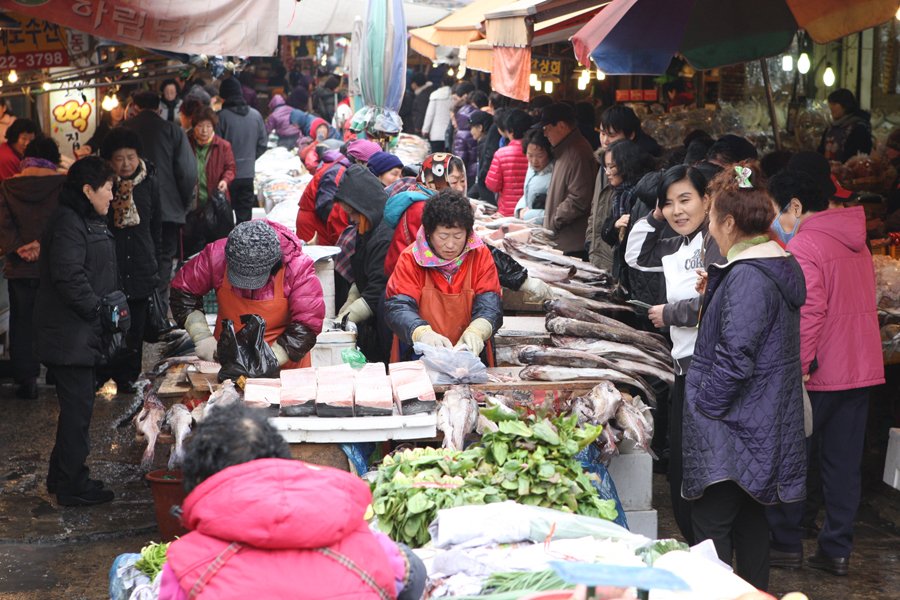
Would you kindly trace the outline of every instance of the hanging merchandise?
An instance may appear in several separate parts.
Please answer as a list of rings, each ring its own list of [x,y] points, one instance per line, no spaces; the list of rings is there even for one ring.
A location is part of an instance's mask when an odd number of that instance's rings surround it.
[[[364,107],[354,115],[351,126],[354,131],[365,131],[366,135],[375,139],[395,136],[402,130],[402,121],[398,113],[406,85],[407,34],[402,0],[370,0],[367,20],[362,39],[359,79]]]

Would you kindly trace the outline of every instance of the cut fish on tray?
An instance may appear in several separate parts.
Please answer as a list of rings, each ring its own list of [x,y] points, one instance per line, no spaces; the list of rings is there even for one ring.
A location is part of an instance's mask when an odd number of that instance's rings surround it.
[[[388,416],[393,414],[394,405],[391,379],[385,374],[358,372],[355,377],[354,415],[358,417],[371,416]]]
[[[280,371],[281,390],[279,415],[291,417],[304,416],[314,416],[316,412],[317,377],[315,368],[301,368],[299,369],[284,369]]]
[[[317,368],[316,414],[320,417],[354,417],[354,371],[348,364],[343,364]]]
[[[424,364],[420,361],[408,361],[404,362],[394,363],[389,365],[390,376],[394,399],[399,406],[401,414],[407,415],[433,411],[436,406],[436,398],[431,381]]]

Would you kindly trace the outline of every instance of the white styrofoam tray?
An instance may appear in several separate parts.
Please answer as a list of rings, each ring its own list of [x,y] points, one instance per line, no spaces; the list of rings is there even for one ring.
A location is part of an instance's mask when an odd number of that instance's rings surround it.
[[[288,443],[310,442],[315,443],[341,443],[350,442],[422,439],[434,438],[437,433],[435,412],[421,414],[367,417],[327,418],[317,417],[273,417],[268,420],[279,431]]]

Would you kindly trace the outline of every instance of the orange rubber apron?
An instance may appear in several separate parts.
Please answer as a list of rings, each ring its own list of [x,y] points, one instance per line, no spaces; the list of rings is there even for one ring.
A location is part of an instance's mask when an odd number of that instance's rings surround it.
[[[274,291],[272,299],[266,300],[255,300],[242,297],[235,292],[228,278],[227,269],[224,275],[222,284],[216,292],[218,307],[218,313],[214,337],[219,340],[222,327],[222,321],[226,319],[233,321],[235,332],[240,331],[243,325],[240,320],[241,315],[250,314],[259,315],[264,321],[266,325],[264,338],[269,345],[273,344],[291,322],[291,313],[288,299],[284,293],[284,277],[285,269],[281,268],[276,275],[274,281]],[[300,362],[289,361],[280,368],[289,369],[307,367],[311,366],[311,359],[308,353]]]
[[[468,265],[461,292],[456,294],[443,293],[435,287],[430,272],[426,269],[425,282],[418,305],[421,318],[427,322],[435,332],[447,337],[454,346],[458,343],[463,333],[472,320],[472,312],[475,294],[471,282],[474,265]],[[391,362],[399,362],[399,339],[394,335],[391,354]],[[489,340],[485,346],[487,350],[488,366],[494,366],[493,350]]]

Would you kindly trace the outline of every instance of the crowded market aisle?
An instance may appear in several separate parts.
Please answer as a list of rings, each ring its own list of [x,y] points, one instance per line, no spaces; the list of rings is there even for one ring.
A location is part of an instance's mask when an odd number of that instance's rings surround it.
[[[92,474],[104,478],[117,494],[112,503],[91,507],[69,508],[55,506],[43,485],[46,457],[52,445],[57,406],[52,388],[41,386],[38,400],[25,401],[14,398],[12,384],[2,384],[0,392],[5,418],[0,421],[0,439],[4,440],[0,469],[3,487],[0,497],[0,600],[99,600],[108,597],[108,575],[111,556],[135,550],[158,537],[150,491],[144,482],[138,465],[141,448],[132,442],[134,433],[128,428],[114,431],[110,426],[130,400],[130,395],[96,402],[91,432],[93,449],[89,464]],[[891,597],[900,585],[900,493],[877,481],[864,487],[863,501],[857,521],[853,566],[848,578],[833,577],[810,569],[772,571],[771,590],[779,595],[792,590],[804,590],[811,600],[858,600]],[[654,475],[653,505],[659,509],[659,538],[677,535],[666,483],[663,475]],[[864,469],[881,467],[880,458],[867,454]],[[814,541],[807,540],[804,547],[809,554],[814,550]]]

